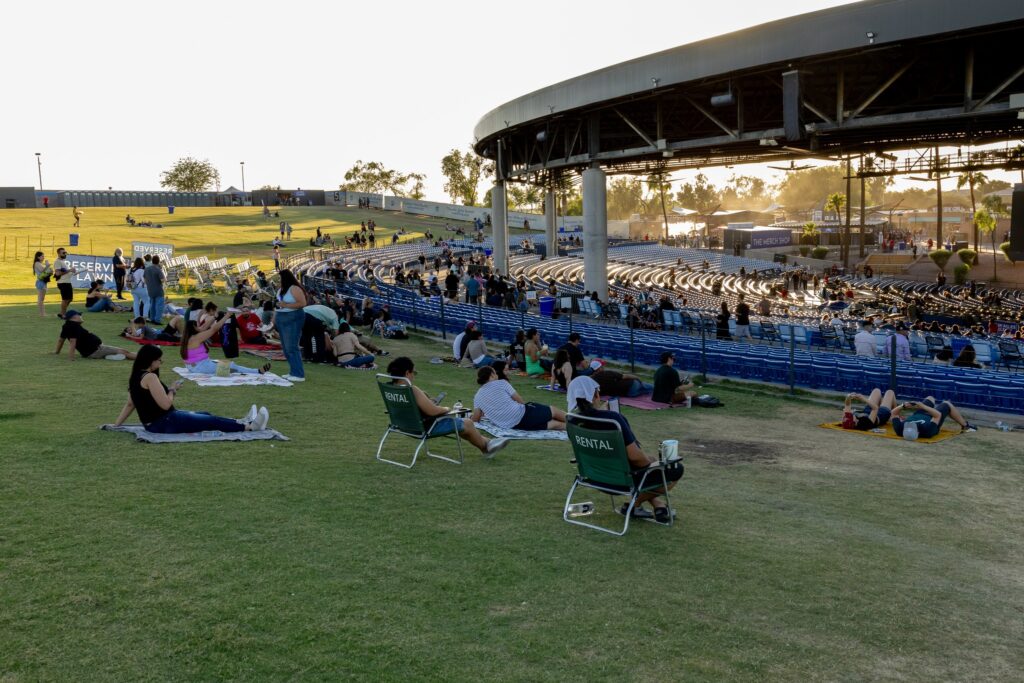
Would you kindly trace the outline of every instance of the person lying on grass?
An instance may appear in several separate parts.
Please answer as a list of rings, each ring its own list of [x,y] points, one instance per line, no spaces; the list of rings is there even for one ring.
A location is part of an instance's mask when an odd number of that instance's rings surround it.
[[[228,321],[229,317],[223,315],[206,329],[199,330],[199,320],[203,309],[193,309],[189,314],[185,324],[180,350],[180,355],[187,365],[189,372],[205,374],[216,374],[218,362],[210,358],[206,343],[210,338],[217,334]],[[231,361],[229,371],[241,374],[264,374],[272,368],[271,363],[266,363],[258,369],[242,366]]]
[[[572,380],[569,386],[568,393],[570,404],[574,406],[573,413],[588,417],[607,419],[617,421],[621,429],[633,478],[636,485],[640,485],[645,469],[657,461],[643,452],[626,418],[619,413],[605,409],[607,405],[600,399],[600,387],[591,377],[581,376]],[[639,495],[632,513],[632,517],[649,519],[653,517],[658,523],[668,523],[671,518],[671,513],[664,498],[660,497],[665,491],[663,487]],[[670,491],[683,475],[684,469],[680,459],[666,469],[665,474]],[[642,507],[644,502],[649,502],[654,510],[653,514]],[[609,428],[603,423],[588,423],[594,428]],[[625,515],[629,504],[624,504],[618,513]],[[648,482],[652,481],[651,477],[656,475],[648,475]]]
[[[131,321],[121,334],[127,338],[142,341],[160,341],[176,343],[180,341],[180,332],[183,328],[183,316],[173,316],[162,331],[146,324],[145,316],[139,316]]]
[[[961,428],[961,432],[974,432],[978,429],[969,423],[952,403],[948,401],[937,403],[935,397],[929,396],[920,402],[905,402],[893,408],[891,421],[896,434],[907,440],[913,441],[919,438],[928,438],[936,436],[939,432],[946,418],[950,416]],[[902,412],[907,409],[914,412],[908,417],[902,417]]]
[[[528,431],[555,430],[565,430],[566,413],[554,407],[531,402],[525,402],[507,380],[503,378],[493,367],[488,366],[478,369],[477,382],[480,387],[474,397],[474,409],[470,417],[477,423],[485,417],[498,427]]]
[[[128,385],[129,397],[113,425],[120,426],[134,412],[138,412],[139,418],[146,430],[155,433],[188,433],[206,431],[237,432],[246,431],[260,431],[266,429],[269,418],[269,412],[266,407],[252,406],[245,418],[237,419],[215,416],[205,412],[194,412],[175,409],[174,400],[183,382],[179,379],[169,387],[160,380],[159,375],[163,352],[160,346],[149,345],[141,348],[134,362]]]
[[[392,360],[387,369],[388,375],[394,378],[391,383],[398,385],[407,383],[412,389],[425,429],[429,429],[437,421],[441,421],[430,435],[444,435],[455,431],[483,453],[488,459],[508,445],[508,438],[487,439],[480,433],[472,419],[460,417],[450,414],[450,408],[438,405],[414,384],[416,373],[413,361],[406,356],[399,356]]]
[[[883,394],[879,388],[874,388],[868,397],[855,393],[851,393],[847,395],[844,406],[844,417],[843,422],[844,428],[851,428],[862,431],[883,427],[889,420],[895,407],[896,397],[892,390],[888,390]],[[852,401],[859,401],[865,403],[860,415],[856,415],[852,407]]]
[[[124,360],[125,358],[133,359],[137,356],[133,352],[103,344],[99,337],[85,329],[82,324],[82,315],[78,310],[68,309],[64,315],[64,321],[56,347],[55,354],[59,355],[66,339],[69,343],[69,360],[74,361],[76,349],[84,358],[97,359]]]

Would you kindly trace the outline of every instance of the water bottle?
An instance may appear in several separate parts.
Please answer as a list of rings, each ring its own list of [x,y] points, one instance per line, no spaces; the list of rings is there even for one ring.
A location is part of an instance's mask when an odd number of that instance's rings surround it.
[[[570,517],[576,517],[589,515],[593,513],[594,509],[594,504],[590,501],[581,503],[571,504],[568,507],[568,513]]]
[[[457,400],[453,406],[453,412],[458,412],[462,410],[463,409],[463,405],[461,401]]]

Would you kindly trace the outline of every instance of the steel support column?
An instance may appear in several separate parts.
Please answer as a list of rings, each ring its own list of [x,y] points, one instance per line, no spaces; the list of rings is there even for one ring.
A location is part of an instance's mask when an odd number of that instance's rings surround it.
[[[491,214],[493,249],[493,260],[495,269],[503,275],[508,274],[508,238],[506,204],[506,190],[504,181],[498,181],[492,189],[491,198]]]
[[[589,168],[582,173],[583,180],[582,185],[583,193],[584,287],[586,291],[596,292],[602,301],[607,301],[608,293],[607,260],[608,250],[606,191],[606,173],[599,168]]]

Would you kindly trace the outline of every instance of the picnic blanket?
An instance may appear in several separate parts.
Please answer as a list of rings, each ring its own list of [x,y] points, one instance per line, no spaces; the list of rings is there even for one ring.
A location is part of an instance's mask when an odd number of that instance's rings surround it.
[[[173,346],[180,346],[180,342],[176,342],[156,340],[137,339],[128,337],[123,337],[140,345]],[[270,351],[275,350],[280,351],[281,345],[276,345],[246,344],[242,343],[238,346],[240,350],[257,350]],[[219,343],[211,343],[210,346],[220,348]]]
[[[891,423],[887,423],[881,430],[877,431],[872,430],[866,431],[862,431],[854,429],[844,429],[841,422],[839,423],[825,423],[818,425],[822,428],[837,430],[850,433],[884,438],[904,440],[903,438],[895,433]],[[916,441],[920,443],[936,443],[956,436],[962,433],[958,430],[942,429],[936,436],[927,438],[918,438]]]
[[[566,390],[560,387],[553,387],[550,383],[548,384],[538,385],[536,388],[540,390],[549,391],[556,393],[566,393]]]
[[[274,429],[266,429],[258,431],[227,432],[213,431],[168,434],[149,432],[140,424],[129,424],[118,426],[110,424],[100,425],[100,430],[124,432],[129,432],[135,435],[137,441],[148,443],[171,443],[194,442],[223,441],[283,440],[287,442],[288,438]]]
[[[292,387],[292,383],[273,373],[268,372],[263,374],[250,374],[232,373],[226,377],[219,377],[214,374],[194,373],[190,372],[184,367],[175,367],[173,371],[186,380],[194,381],[200,386],[233,386],[256,385],[267,385],[287,387]]]
[[[619,402],[621,406],[627,406],[642,410],[659,410],[682,406],[674,406],[666,403],[654,402],[648,394],[635,397],[619,397]]]
[[[531,431],[502,428],[485,419],[476,424],[480,430],[488,433],[497,438],[506,438],[514,440],[553,440],[568,441],[568,436],[565,431],[557,430],[547,430]]]
[[[244,351],[248,354],[268,360],[275,361],[285,361],[286,357],[280,347],[275,347],[270,349],[266,349],[251,347],[244,347]]]

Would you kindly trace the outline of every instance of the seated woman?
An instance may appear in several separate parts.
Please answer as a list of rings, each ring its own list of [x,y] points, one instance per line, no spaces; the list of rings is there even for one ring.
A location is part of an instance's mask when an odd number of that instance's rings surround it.
[[[219,332],[228,320],[228,316],[222,316],[207,328],[203,330],[199,330],[198,323],[201,311],[197,309],[191,311],[185,324],[180,351],[180,356],[185,362],[190,372],[205,374],[216,374],[218,362],[210,358],[206,344],[209,339]],[[263,374],[269,371],[272,367],[269,362],[257,369],[242,366],[230,361],[230,371],[241,374]]]
[[[565,347],[561,347],[556,352],[551,370],[552,376],[552,388],[557,388],[563,390],[567,390],[570,382],[577,377],[578,373],[577,367],[573,364]]]
[[[113,302],[109,293],[105,289],[103,279],[97,279],[91,284],[86,296],[86,310],[89,312],[120,312],[131,309],[129,308]]]
[[[602,418],[616,421],[621,429],[635,483],[639,485],[644,470],[656,461],[643,452],[625,417],[619,413],[603,409],[605,405],[601,402],[599,385],[591,377],[581,376],[571,381],[569,386],[568,397],[572,412],[587,417]],[[672,514],[660,494],[665,493],[663,488],[639,494],[631,516],[638,518],[653,518],[660,523],[669,523]],[[684,470],[682,462],[677,460],[666,468],[665,476],[668,481],[668,488],[672,489],[683,475]],[[645,502],[650,502],[654,510],[653,514],[642,507]],[[624,504],[619,512],[624,515],[628,509],[628,504]],[[604,427],[600,422],[593,425]],[[652,480],[648,475],[648,483]]]
[[[976,362],[976,352],[974,346],[969,344],[962,348],[955,361],[954,359],[951,365],[958,367],[966,367],[978,369],[983,368],[980,364]]]
[[[174,400],[183,380],[178,380],[168,388],[159,378],[163,352],[160,346],[147,345],[141,348],[135,359],[129,381],[129,398],[114,424],[120,426],[135,410],[147,431],[158,433],[186,433],[206,431],[236,432],[247,431],[260,431],[266,429],[270,414],[266,407],[257,408],[254,404],[247,415],[242,420],[215,416],[208,413],[177,410],[174,405]]]
[[[529,431],[552,430],[565,430],[565,413],[554,407],[531,402],[524,402],[509,382],[501,377],[492,367],[483,367],[478,370],[477,379],[480,388],[474,397],[474,409],[470,418],[477,422],[485,417],[491,422],[502,428]]]
[[[443,435],[455,431],[489,458],[493,456],[508,445],[509,439],[505,438],[486,439],[476,427],[472,419],[459,417],[451,413],[450,408],[438,405],[413,383],[416,373],[413,361],[409,357],[401,356],[391,361],[387,369],[388,375],[396,379],[391,380],[395,384],[408,383],[412,390],[425,427],[428,430],[437,420],[443,420],[430,434],[435,435]]]
[[[547,355],[548,349],[547,345],[542,344],[539,332],[536,328],[530,328],[525,332],[526,339],[524,345],[525,364],[527,374],[531,376],[537,376],[545,374],[551,371],[552,365],[552,361],[544,357]]]
[[[332,339],[331,344],[336,360],[336,364],[343,367],[374,367],[375,357],[360,342],[347,322],[341,322],[339,326],[339,333]]]
[[[198,321],[198,329],[203,330],[207,329],[215,323],[218,319],[219,308],[215,302],[209,301],[204,306]]]
[[[482,337],[482,332],[477,329],[473,329],[466,335],[470,340],[466,348],[463,360],[472,362],[473,367],[478,368],[490,365],[497,359],[490,354]]]

